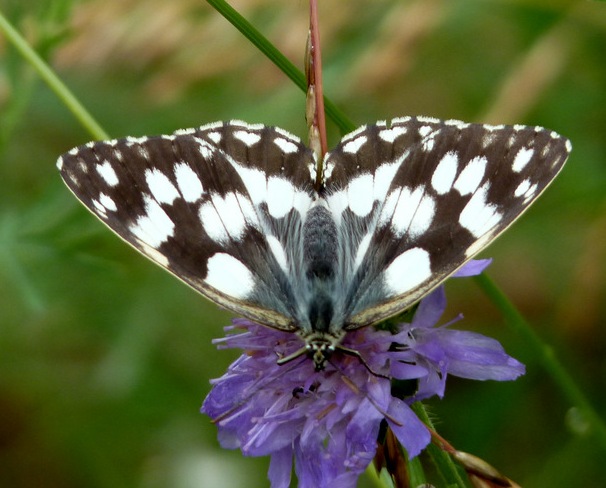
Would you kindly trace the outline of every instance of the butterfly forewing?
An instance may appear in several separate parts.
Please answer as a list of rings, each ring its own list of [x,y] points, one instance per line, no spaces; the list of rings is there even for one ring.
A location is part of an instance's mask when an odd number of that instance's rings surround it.
[[[113,231],[144,254],[214,301],[235,312],[276,328],[294,330],[293,318],[296,314],[293,286],[287,275],[292,272],[285,263],[295,263],[300,256],[297,247],[301,226],[313,197],[309,171],[315,164],[311,152],[296,137],[278,129],[231,122],[208,125],[199,129],[181,130],[170,136],[134,138],[92,143],[76,148],[62,156],[58,162],[64,180],[75,195]]]
[[[261,324],[288,331],[301,331],[308,346],[325,344],[324,336],[337,345],[344,331],[376,323],[403,311],[421,299],[496,238],[537,198],[562,168],[571,147],[567,140],[543,128],[516,126],[491,126],[418,117],[409,117],[365,126],[348,135],[324,158],[322,187],[315,192],[316,162],[312,152],[297,138],[280,129],[234,121],[178,131],[170,136],[132,138],[88,144],[69,151],[57,161],[64,180],[77,197],[111,229],[134,247],[215,302]],[[322,326],[314,323],[317,303],[325,304]],[[324,359],[315,364],[321,369]]]
[[[351,329],[375,323],[402,311],[419,300],[485,247],[523,213],[560,171],[570,150],[569,142],[555,133],[541,128],[521,126],[491,126],[425,118],[405,118],[362,128],[346,137],[325,159],[325,190],[335,218],[341,222],[341,241],[346,249],[343,253],[353,256],[343,274],[348,276],[345,303],[346,328]]]

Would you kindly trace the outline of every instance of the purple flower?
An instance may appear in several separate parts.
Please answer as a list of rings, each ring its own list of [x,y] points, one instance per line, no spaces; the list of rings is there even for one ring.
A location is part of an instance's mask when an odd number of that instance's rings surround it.
[[[289,487],[293,458],[300,487],[352,487],[374,457],[381,422],[385,420],[410,457],[418,455],[430,441],[430,433],[409,407],[410,403],[435,395],[443,396],[447,374],[476,379],[512,380],[524,372],[524,366],[506,354],[498,342],[478,334],[434,327],[447,304],[442,286],[421,302],[412,322],[401,324],[397,334],[369,327],[347,333],[342,346],[358,351],[367,364],[350,355],[335,353],[325,371],[315,371],[313,363],[307,356],[278,367],[276,360],[300,349],[302,340],[294,334],[274,330],[243,319],[234,319],[233,324],[225,329],[230,335],[216,341],[220,348],[241,348],[246,352],[231,365],[224,376],[212,381],[213,387],[201,408],[218,426],[220,444],[226,448],[240,448],[244,455],[255,456],[271,455],[269,477],[272,488]],[[415,380],[418,386],[414,394],[403,399],[392,396],[392,382],[380,374],[394,379]],[[472,261],[460,275],[478,274],[488,263]]]
[[[411,363],[423,370],[424,374],[419,376],[417,392],[407,400],[414,401],[422,400],[434,395],[444,396],[446,379],[448,374],[465,378],[479,380],[496,380],[500,381],[513,380],[525,372],[524,366],[518,361],[506,354],[499,342],[477,333],[446,328],[449,324],[442,327],[434,327],[446,306],[444,287],[440,287],[421,302],[411,323],[403,323],[400,332],[391,338],[397,345],[398,352],[393,353],[390,374],[394,378],[401,378],[409,372]]]

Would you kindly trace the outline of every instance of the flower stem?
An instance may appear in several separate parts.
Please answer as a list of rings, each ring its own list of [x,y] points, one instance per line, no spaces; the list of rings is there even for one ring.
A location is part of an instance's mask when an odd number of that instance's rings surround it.
[[[491,300],[503,315],[508,324],[520,334],[536,356],[540,359],[541,363],[564,395],[580,412],[583,419],[588,426],[588,430],[593,434],[600,445],[606,452],[606,426],[583,392],[578,388],[577,384],[558,359],[552,347],[546,345],[507,297],[486,274],[481,274],[473,277],[482,290]]]
[[[445,486],[465,488],[469,485],[463,479],[455,463],[449,454],[443,449],[432,442],[427,447],[427,451],[442,478],[444,482]],[[424,405],[420,402],[416,402],[411,407],[415,413],[419,418],[431,431],[435,431],[432,423]]]
[[[315,109],[313,115],[313,124],[319,136],[320,149],[319,160],[321,161],[327,151],[327,145],[324,102],[322,78],[322,67],[317,0],[310,0],[310,40],[309,44],[311,52],[310,55],[310,66],[308,70],[307,80],[309,87],[312,91],[311,95],[315,98],[313,105]],[[320,175],[318,175],[318,180],[320,179]]]
[[[308,90],[305,75],[278,50],[273,46],[269,40],[265,37],[224,0],[206,0],[214,8],[248,39],[266,56],[304,92]],[[327,114],[339,128],[342,134],[353,131],[355,128],[354,124],[347,118],[343,112],[334,105],[331,101],[324,98],[325,109]]]
[[[383,472],[379,473],[375,468],[371,462],[366,469],[366,475],[374,487],[379,488],[394,488],[393,482],[389,476]]]
[[[420,457],[416,456],[415,458],[409,459],[407,456],[407,469],[409,476],[409,482],[411,487],[426,486],[426,480],[425,473]]]
[[[28,43],[0,12],[0,31],[4,32],[7,38],[21,54],[26,61],[37,71],[40,76],[83,126],[95,139],[109,139],[107,134],[61,80],[57,76],[48,65],[31,47]]]

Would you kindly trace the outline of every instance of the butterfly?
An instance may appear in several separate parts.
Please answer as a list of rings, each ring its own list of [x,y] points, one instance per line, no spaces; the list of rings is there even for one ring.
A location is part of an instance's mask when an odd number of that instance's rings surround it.
[[[539,127],[474,124],[426,117],[404,117],[361,127],[343,138],[320,162],[299,138],[279,128],[236,121],[214,123],[165,135],[94,142],[74,148],[59,158],[57,165],[66,184],[80,201],[123,240],[218,305],[265,326],[298,334],[305,344],[299,352],[279,360],[280,365],[306,353],[320,371],[336,349],[352,352],[340,345],[346,333],[396,316],[422,299],[508,228],[549,185],[563,167],[571,148],[570,142],[556,133]]]

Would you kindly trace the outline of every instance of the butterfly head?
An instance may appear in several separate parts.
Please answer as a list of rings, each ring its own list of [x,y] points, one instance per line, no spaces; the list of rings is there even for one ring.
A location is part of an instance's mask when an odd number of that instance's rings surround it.
[[[341,344],[345,333],[342,328],[339,332],[335,333],[318,332],[316,331],[306,336],[302,334],[302,337],[305,341],[305,346],[289,356],[280,359],[277,363],[281,365],[305,354],[312,360],[316,371],[323,371],[327,362],[329,362],[333,353],[337,351],[357,359],[372,375],[390,380],[391,377],[372,369],[361,354],[357,350],[346,347]]]
[[[325,365],[336,349],[341,339],[331,335],[321,334],[316,334],[316,335],[306,338],[306,343],[305,347],[307,355],[312,359],[316,371],[321,371],[325,369]]]
[[[342,348],[340,344],[344,334],[342,333],[333,333],[314,331],[308,334],[300,334],[301,338],[305,341],[305,345],[300,349],[289,355],[281,358],[276,363],[282,365],[302,356],[306,355],[313,361],[315,370],[320,371],[324,370],[327,362],[335,351]]]

